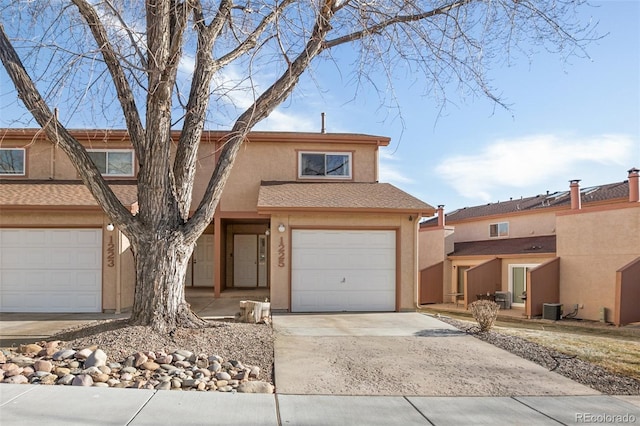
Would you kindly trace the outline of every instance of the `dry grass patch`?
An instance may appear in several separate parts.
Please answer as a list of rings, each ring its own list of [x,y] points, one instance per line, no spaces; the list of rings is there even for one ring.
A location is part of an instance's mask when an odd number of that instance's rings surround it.
[[[580,359],[600,366],[611,372],[640,380],[640,339],[630,337],[608,336],[581,333],[576,330],[555,330],[551,331],[538,327],[538,329],[525,328],[521,326],[517,327],[505,327],[504,323],[500,326],[496,326],[494,331],[506,334],[514,335],[568,355],[575,356]]]

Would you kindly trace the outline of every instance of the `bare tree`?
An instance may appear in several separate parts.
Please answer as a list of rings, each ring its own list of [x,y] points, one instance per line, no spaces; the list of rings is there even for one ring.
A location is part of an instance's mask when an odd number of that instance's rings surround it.
[[[135,1],[114,0],[42,2],[13,1],[2,7],[3,23],[0,27],[0,57],[23,103],[50,139],[62,148],[103,210],[130,240],[135,259],[136,285],[131,321],[167,331],[179,326],[201,326],[204,322],[189,310],[184,298],[184,283],[188,260],[199,237],[211,221],[239,148],[252,128],[288,98],[313,60],[333,60],[330,51],[351,48],[357,57],[353,72],[364,78],[376,67],[391,75],[395,66],[403,62],[420,71],[425,87],[439,93],[452,83],[500,102],[485,78],[487,65],[510,57],[522,40],[567,54],[581,53],[592,28],[579,26],[575,11],[582,1],[558,0],[160,0]],[[117,103],[140,166],[137,177],[139,213],[133,216],[117,199],[82,146],[50,110],[60,100],[81,110],[82,103],[99,98],[99,107],[110,112]],[[231,122],[225,144],[202,199],[190,214],[198,148],[203,130],[213,120],[234,112],[226,101],[239,90],[251,99],[250,105],[239,110]],[[178,78],[179,68],[190,60],[195,63],[187,85]],[[172,158],[171,128],[182,130]],[[253,84],[256,75],[274,77],[265,85]],[[235,82],[228,78],[230,69],[242,78]],[[24,64],[16,51],[23,52]]]

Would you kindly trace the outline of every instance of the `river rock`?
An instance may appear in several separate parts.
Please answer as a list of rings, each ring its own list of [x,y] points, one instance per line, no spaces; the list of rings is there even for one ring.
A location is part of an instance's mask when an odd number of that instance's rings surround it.
[[[260,368],[256,366],[252,366],[250,369],[250,372],[249,377],[256,378],[258,378],[260,374]]]
[[[95,349],[97,350],[93,351],[85,361],[85,368],[93,366],[99,367],[98,366],[106,365],[107,357],[106,353],[100,349]]]
[[[28,344],[26,345],[20,345],[18,349],[18,352],[22,354],[32,354],[34,355],[39,353],[43,348],[40,346],[36,344]]]
[[[40,371],[50,373],[53,368],[53,364],[49,361],[40,359],[42,360],[36,360],[33,366],[34,370],[36,371]]]
[[[133,366],[137,368],[139,367],[149,360],[148,356],[141,352],[137,352],[139,353],[134,354],[134,359]]]
[[[53,361],[58,361],[67,359],[71,358],[75,355],[76,351],[72,349],[64,349],[57,351],[52,357]]]
[[[231,380],[231,376],[227,372],[221,371],[215,374],[215,378],[218,380]]]
[[[81,374],[79,375],[74,377],[74,378],[71,384],[73,386],[92,386],[93,384],[93,380],[90,375],[85,374]]]
[[[60,378],[57,382],[57,384],[62,385],[70,385],[72,384],[74,379],[75,379],[75,376],[71,374],[67,374]]]
[[[53,385],[57,383],[58,378],[56,375],[52,374],[48,374],[46,375],[40,379],[40,384],[45,385]]]
[[[20,374],[13,376],[4,379],[2,383],[13,384],[25,384],[29,383],[29,380],[24,375]]]
[[[160,367],[160,365],[155,362],[151,361],[147,361],[141,365],[140,368],[143,369],[147,370],[154,371],[158,370]]]
[[[240,384],[237,388],[237,392],[246,393],[263,393],[272,394],[274,390],[274,386],[269,383],[260,381],[247,381],[249,382],[244,382]]]
[[[75,353],[74,357],[79,360],[86,360],[94,351],[88,348],[85,348]]]

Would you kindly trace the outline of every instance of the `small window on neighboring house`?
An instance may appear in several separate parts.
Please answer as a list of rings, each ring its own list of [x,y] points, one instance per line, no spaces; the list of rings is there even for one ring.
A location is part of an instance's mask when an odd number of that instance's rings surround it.
[[[134,175],[133,150],[90,150],[89,155],[103,175],[108,176],[121,176],[125,177]]]
[[[507,222],[502,222],[500,223],[490,224],[490,237],[492,238],[503,237],[507,237],[509,234],[509,223]]]
[[[299,178],[326,178],[347,179],[351,178],[351,153],[330,153],[308,152],[303,152],[299,154]]]
[[[0,175],[7,176],[25,176],[25,150],[22,148],[0,148]]]

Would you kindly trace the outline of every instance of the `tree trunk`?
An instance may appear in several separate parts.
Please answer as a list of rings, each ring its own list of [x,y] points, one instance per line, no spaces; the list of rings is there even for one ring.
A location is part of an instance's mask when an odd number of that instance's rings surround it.
[[[180,232],[174,232],[163,235],[159,232],[153,234],[141,241],[132,242],[136,273],[136,283],[133,308],[130,323],[134,325],[147,325],[162,333],[168,333],[179,327],[203,327],[207,325],[207,321],[202,319],[192,312],[189,305],[185,299],[185,279],[189,259],[194,249],[195,244],[189,244],[184,241]]]

